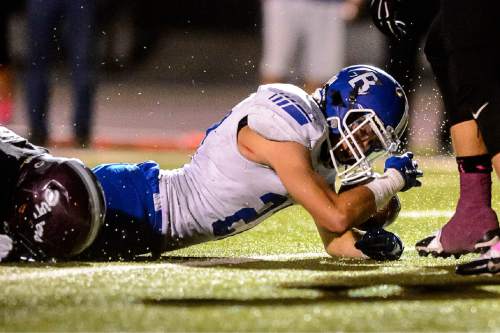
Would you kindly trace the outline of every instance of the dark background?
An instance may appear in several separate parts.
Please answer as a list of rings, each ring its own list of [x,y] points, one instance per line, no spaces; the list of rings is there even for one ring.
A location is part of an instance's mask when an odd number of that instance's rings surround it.
[[[254,91],[259,82],[259,68],[262,44],[261,31],[261,5],[259,0],[151,0],[133,1],[97,0],[97,34],[95,50],[99,81],[95,105],[96,111],[94,123],[96,141],[131,142],[130,132],[134,131],[134,138],[152,137],[149,141],[157,142],[166,137],[176,138],[193,131],[202,131],[248,94]],[[0,0],[0,10],[8,10],[9,48],[12,58],[16,87],[14,116],[10,126],[21,134],[27,133],[24,81],[26,46],[26,19],[23,0]],[[426,68],[424,75],[418,77],[416,97],[412,107],[414,134],[411,140],[426,151],[435,147],[437,125],[440,117],[440,100],[434,89],[431,72],[421,54],[421,66]],[[386,64],[387,47],[385,37],[373,26],[365,5],[359,17],[347,25],[346,64],[366,63],[382,67]],[[72,96],[64,45],[54,45],[55,56],[50,105],[50,119],[55,141],[71,137],[71,132]],[[300,85],[300,71],[294,66],[297,78],[290,78],[289,82]]]
[[[114,76],[123,73],[129,76],[131,70],[136,75],[153,80],[158,79],[177,82],[216,80],[219,82],[250,81],[258,82],[258,68],[261,52],[261,12],[259,0],[171,0],[167,1],[153,0],[131,1],[97,0],[97,31],[96,60],[103,75]],[[365,7],[360,16],[353,22],[349,24],[349,42],[346,48],[348,63],[367,62],[381,66],[383,61],[382,37],[372,25]],[[24,1],[2,0],[10,12],[10,48],[14,64],[22,68],[25,51],[25,29]],[[59,55],[55,65],[64,65],[64,45],[56,45],[54,49]]]

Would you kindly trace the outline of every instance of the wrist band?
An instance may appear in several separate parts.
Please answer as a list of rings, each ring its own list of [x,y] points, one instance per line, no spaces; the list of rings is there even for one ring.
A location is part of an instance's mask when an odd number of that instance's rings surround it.
[[[404,179],[400,173],[395,169],[390,168],[383,175],[375,179],[368,184],[364,185],[373,192],[375,199],[377,210],[384,208],[388,203],[391,198],[404,187],[405,183]]]

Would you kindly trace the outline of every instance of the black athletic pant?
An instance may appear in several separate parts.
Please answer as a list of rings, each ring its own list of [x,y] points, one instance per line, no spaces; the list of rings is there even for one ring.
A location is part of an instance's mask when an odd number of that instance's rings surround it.
[[[432,24],[426,44],[425,51],[427,58],[431,64],[443,97],[448,118],[451,126],[469,120],[476,119],[487,148],[490,154],[494,155],[500,152],[500,39],[500,0],[441,0],[441,9]]]
[[[401,40],[389,39],[387,47],[387,58],[385,68],[402,86],[408,98],[411,106],[415,88],[419,82],[419,77],[423,76],[423,71],[417,66],[421,43],[425,38],[431,24],[439,9],[439,1],[435,0],[412,0],[403,2],[400,9],[401,16],[407,18],[407,24],[410,28],[407,35]],[[444,147],[449,146],[449,131],[442,131],[440,141]],[[408,130],[406,130],[402,142],[407,145],[408,137]]]

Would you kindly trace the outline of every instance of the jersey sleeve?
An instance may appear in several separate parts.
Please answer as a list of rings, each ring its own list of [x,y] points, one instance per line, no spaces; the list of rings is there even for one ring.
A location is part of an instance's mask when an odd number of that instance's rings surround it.
[[[15,159],[20,161],[24,161],[27,157],[40,155],[48,152],[47,148],[40,147],[32,144],[26,139],[18,135],[12,131],[5,127],[0,126],[0,158],[8,158]]]
[[[18,172],[21,166],[28,157],[37,156],[48,153],[48,150],[42,147],[36,146],[30,143],[29,141],[10,130],[5,127],[0,126],[0,164],[2,167],[2,179],[10,178]]]
[[[322,127],[315,121],[310,101],[306,92],[295,86],[287,84],[271,84],[261,86],[252,98],[252,102],[248,105],[249,109],[248,114],[248,126],[255,131],[269,140],[280,141],[287,141],[296,142],[310,149],[313,143],[322,133]]]
[[[284,142],[296,142],[307,147],[309,146],[309,141],[305,135],[298,130],[288,120],[268,106],[260,104],[252,105],[252,109],[248,114],[248,126],[257,133],[269,140]]]

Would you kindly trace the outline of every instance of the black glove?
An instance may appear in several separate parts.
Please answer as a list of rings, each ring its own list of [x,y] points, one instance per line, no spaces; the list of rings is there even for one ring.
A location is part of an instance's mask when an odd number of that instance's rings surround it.
[[[404,249],[401,239],[395,234],[380,228],[378,229],[369,229],[362,237],[362,238],[355,243],[355,247],[370,258],[379,261],[395,260],[399,259]]]
[[[395,39],[400,40],[404,38],[407,34],[407,24],[397,17],[398,10],[401,4],[405,0],[370,0],[370,9],[374,23],[379,30],[386,35]]]

